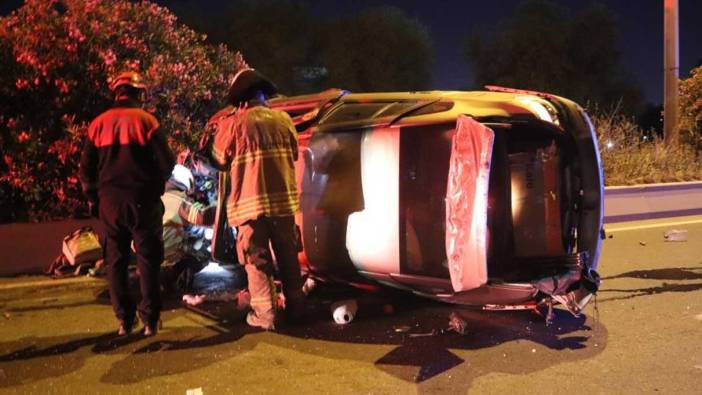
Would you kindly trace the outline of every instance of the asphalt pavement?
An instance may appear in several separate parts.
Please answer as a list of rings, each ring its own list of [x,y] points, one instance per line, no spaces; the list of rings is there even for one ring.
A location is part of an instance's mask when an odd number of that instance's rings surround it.
[[[145,338],[138,335],[116,340],[112,332],[117,328],[106,296],[104,280],[85,278],[54,280],[38,276],[0,279],[0,393],[40,394],[59,393],[191,394],[295,394],[300,393],[343,394],[529,394],[656,393],[697,394],[702,385],[702,216],[608,225],[599,270],[604,282],[597,297],[578,318],[559,308],[553,325],[546,326],[542,317],[530,311],[495,312],[465,309],[424,300],[398,292],[363,294],[347,290],[320,289],[316,297],[321,306],[309,325],[266,332],[249,329],[233,303],[207,303],[196,309],[185,309],[178,300],[168,299],[163,315],[163,327],[157,337]],[[359,301],[359,314],[349,325],[336,325],[325,307],[332,301],[351,296]],[[447,329],[452,312],[467,322],[464,335]],[[686,241],[667,242],[663,234],[670,229],[687,229]]]

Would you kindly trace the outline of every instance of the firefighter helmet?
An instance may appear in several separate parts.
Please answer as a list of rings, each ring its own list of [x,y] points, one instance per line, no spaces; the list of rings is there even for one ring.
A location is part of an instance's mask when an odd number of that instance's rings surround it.
[[[146,90],[146,85],[142,77],[138,72],[130,71],[126,71],[118,74],[118,75],[111,79],[109,87],[111,91],[115,91],[121,86],[130,86],[136,89]]]
[[[252,94],[256,91],[261,91],[267,96],[271,96],[277,93],[278,89],[274,83],[261,73],[251,68],[245,68],[238,71],[232,79],[228,93],[227,98],[230,103],[237,105],[250,99]]]

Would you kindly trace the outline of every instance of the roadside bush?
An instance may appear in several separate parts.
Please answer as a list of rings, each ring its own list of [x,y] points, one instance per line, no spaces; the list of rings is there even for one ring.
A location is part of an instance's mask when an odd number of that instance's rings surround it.
[[[180,24],[169,10],[147,1],[106,0],[27,0],[22,7],[0,21],[0,148],[2,152],[0,163],[0,222],[62,218],[85,214],[76,173],[82,144],[88,122],[111,105],[112,98],[107,86],[108,77],[120,71],[131,69],[143,72],[149,85],[147,108],[159,118],[173,148],[194,145],[207,118],[221,105],[228,81],[235,72],[241,59],[223,46],[214,47],[204,44],[205,37]]]
[[[682,143],[675,146],[666,146],[663,138],[649,131],[643,131],[629,118],[615,111],[609,114],[599,113],[590,114],[598,133],[598,140],[604,171],[606,185],[628,185],[652,183],[702,180],[702,165],[700,155],[690,144]]]
[[[693,144],[698,151],[702,151],[702,66],[692,70],[689,78],[680,81],[680,122],[681,134],[683,141],[687,141]]]

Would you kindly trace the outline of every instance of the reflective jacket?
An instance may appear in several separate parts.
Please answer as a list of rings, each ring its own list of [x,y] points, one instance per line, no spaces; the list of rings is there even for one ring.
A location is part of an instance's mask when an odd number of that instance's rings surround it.
[[[287,113],[262,106],[254,107],[238,110],[231,107],[213,117],[216,130],[212,147],[212,157],[220,168],[230,173],[230,185],[227,201],[227,217],[230,226],[235,226],[260,216],[286,216],[293,215],[299,210],[299,200],[295,177],[294,161],[297,160],[297,133],[290,117]]]
[[[115,107],[101,114],[90,124],[80,163],[80,178],[83,190],[90,199],[110,197],[148,201],[156,201],[164,192],[165,181],[169,178],[175,163],[175,157],[170,149],[155,117],[140,108],[134,103],[124,101],[116,103]]]

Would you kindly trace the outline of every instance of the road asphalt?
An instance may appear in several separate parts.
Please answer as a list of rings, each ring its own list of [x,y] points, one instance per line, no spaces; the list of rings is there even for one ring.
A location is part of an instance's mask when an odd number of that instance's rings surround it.
[[[128,394],[293,394],[304,393],[337,394],[594,394],[699,393],[702,383],[702,217],[683,218],[608,225],[599,270],[604,282],[596,298],[579,318],[559,308],[553,325],[546,326],[542,317],[530,311],[495,312],[466,309],[424,300],[401,293],[360,294],[345,290],[322,290],[318,299],[322,306],[309,325],[266,332],[249,329],[233,303],[208,303],[197,309],[186,309],[173,297],[167,301],[163,315],[163,328],[156,337],[116,339],[112,334],[116,327],[101,279],[81,278],[54,280],[39,276],[0,278],[0,393],[37,394],[63,393]],[[359,303],[359,314],[349,325],[335,325],[325,307],[331,301],[353,296]],[[455,312],[466,321],[466,334],[447,331],[449,315]],[[671,229],[687,229],[687,241],[665,242],[664,233]]]

